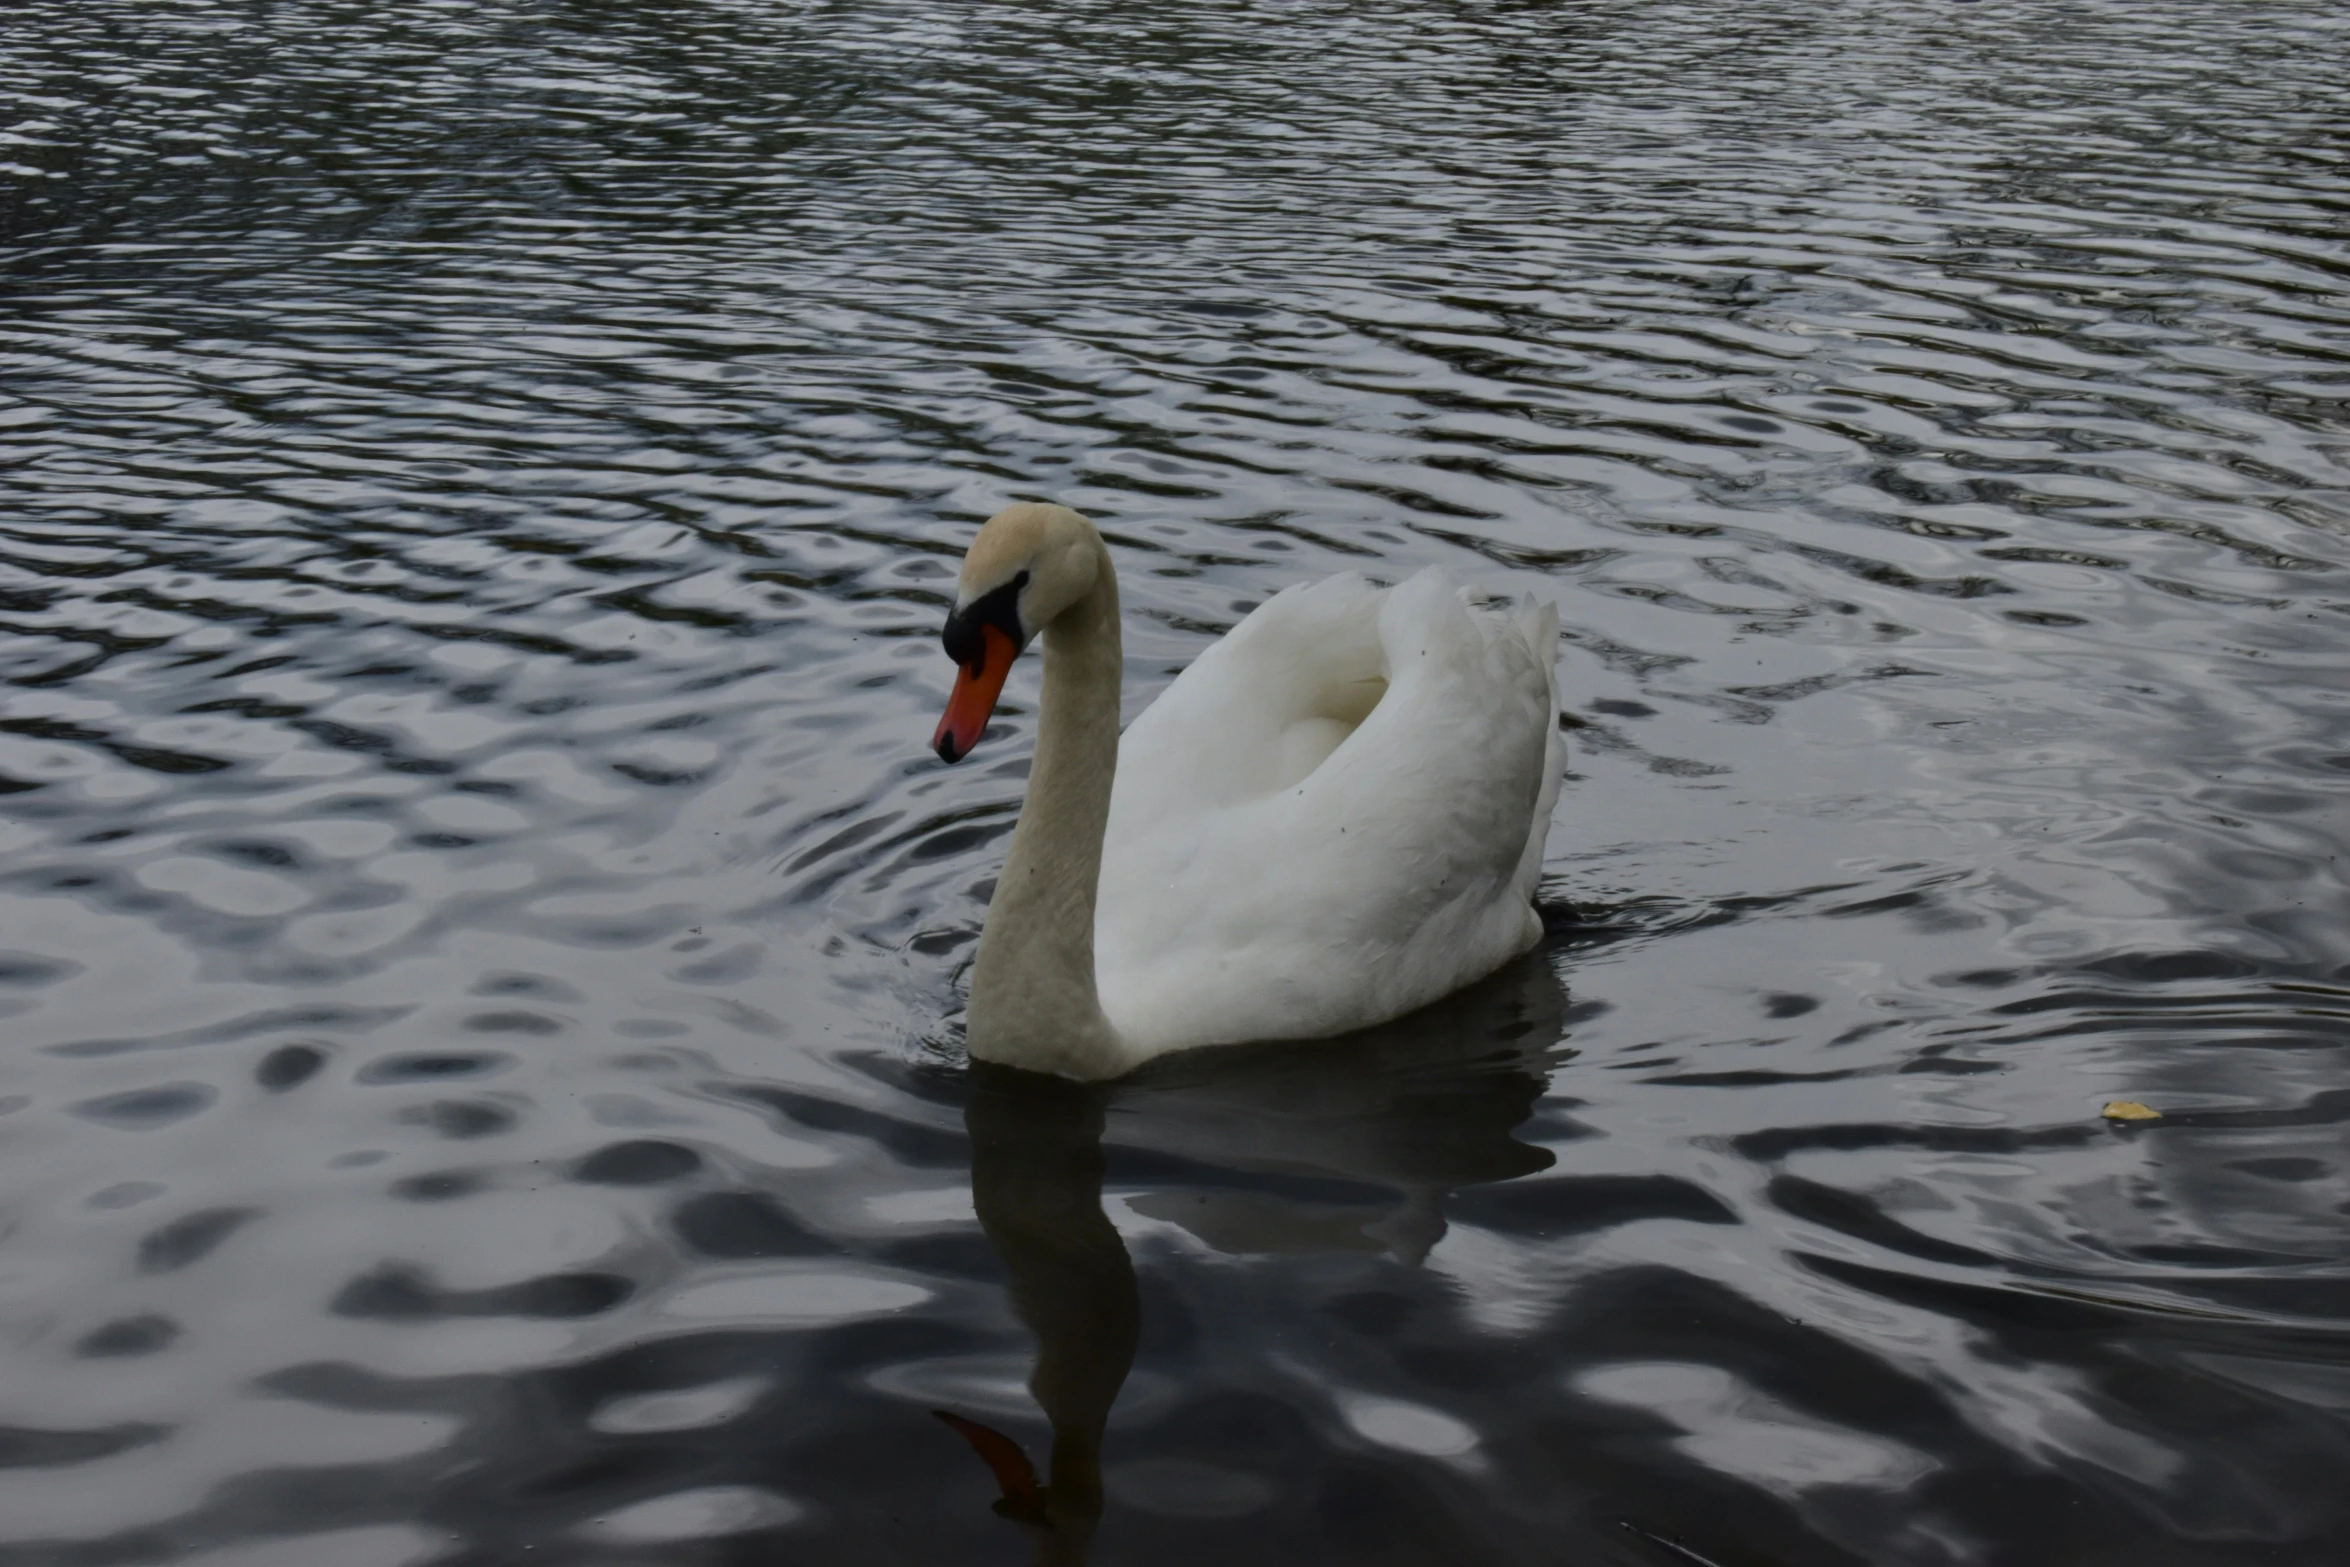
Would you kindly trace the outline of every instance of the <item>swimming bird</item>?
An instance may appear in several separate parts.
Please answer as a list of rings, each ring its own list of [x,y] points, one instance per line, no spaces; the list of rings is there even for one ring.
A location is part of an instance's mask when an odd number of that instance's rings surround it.
[[[951,764],[978,744],[1017,656],[1042,641],[1042,695],[1027,793],[988,911],[971,973],[965,1032],[972,1057],[1079,1080],[1113,1079],[1167,1052],[1210,1045],[1336,1036],[1401,1016],[1477,980],[1536,943],[1542,926],[1531,902],[1564,763],[1555,678],[1556,611],[1530,601],[1495,609],[1431,569],[1388,589],[1354,573],[1288,588],[1259,606],[1194,662],[1120,735],[1123,659],[1116,571],[1096,527],[1065,506],[1023,502],[991,516],[968,546],[943,642],[959,671],[932,745]]]

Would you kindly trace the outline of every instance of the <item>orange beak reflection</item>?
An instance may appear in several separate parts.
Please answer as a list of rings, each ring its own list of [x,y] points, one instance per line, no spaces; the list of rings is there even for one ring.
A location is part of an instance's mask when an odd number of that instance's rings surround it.
[[[959,667],[949,703],[933,737],[933,747],[944,762],[954,763],[970,752],[978,742],[990,718],[1018,650],[1010,635],[989,623],[980,627],[980,653],[973,663]]]

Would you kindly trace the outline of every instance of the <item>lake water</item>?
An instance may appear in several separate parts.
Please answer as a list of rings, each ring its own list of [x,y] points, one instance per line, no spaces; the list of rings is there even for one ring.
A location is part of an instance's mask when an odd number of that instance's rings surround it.
[[[1909,1567],[2333,1562],[2350,1526],[2350,380],[2350,17],[2320,0],[1476,2],[17,0],[0,36],[0,1009],[0,1565],[315,1567],[1004,1562]],[[1559,605],[1572,769],[1549,842],[1545,947],[1483,988],[1364,1042],[1199,1058],[1104,1092],[968,1071],[955,1035],[960,979],[1021,792],[1036,675],[1017,676],[989,748],[951,771],[926,746],[952,671],[935,638],[975,521],[1021,496],[1073,503],[1110,536],[1127,600],[1129,712],[1256,602],[1300,579],[1430,566]],[[989,1467],[935,1408],[1024,1444],[1052,1487],[995,1515]]]

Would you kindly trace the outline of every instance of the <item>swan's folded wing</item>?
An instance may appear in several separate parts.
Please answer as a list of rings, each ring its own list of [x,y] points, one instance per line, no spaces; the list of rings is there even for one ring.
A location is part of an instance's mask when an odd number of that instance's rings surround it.
[[[1132,808],[1158,791],[1140,778],[1127,796],[1127,767],[1178,767],[1163,743],[1217,744],[1212,707],[1190,713],[1122,766],[1097,922],[1097,960],[1105,1008],[1124,1035],[1165,1048],[1220,1040],[1331,1034],[1391,1017],[1475,979],[1526,946],[1539,929],[1517,884],[1546,789],[1556,727],[1552,676],[1510,616],[1474,608],[1441,576],[1426,572],[1384,595],[1374,628],[1387,692],[1361,724],[1302,781],[1264,794],[1233,789],[1203,807],[1198,794],[1161,816]],[[1225,779],[1249,776],[1245,759]]]
[[[1379,615],[1388,591],[1352,573],[1288,588],[1254,610],[1224,638],[1209,647],[1130,725],[1122,738],[1111,816],[1111,841],[1234,804],[1269,790],[1278,774],[1282,733],[1315,710],[1320,695],[1335,686],[1379,678],[1384,666]]]
[[[1513,617],[1514,628],[1542,675],[1546,716],[1546,737],[1543,782],[1513,884],[1519,896],[1531,903],[1541,876],[1552,815],[1568,764],[1567,749],[1561,725],[1556,670],[1558,635],[1558,608],[1529,598],[1520,602]]]

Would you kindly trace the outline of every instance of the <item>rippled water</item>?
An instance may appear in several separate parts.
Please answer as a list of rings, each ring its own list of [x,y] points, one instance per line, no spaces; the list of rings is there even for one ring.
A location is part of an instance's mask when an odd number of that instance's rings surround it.
[[[0,1009],[0,1564],[430,1564],[1067,1561],[1107,1563],[2318,1563],[2350,1536],[2350,893],[2350,159],[2338,132],[2350,23],[2312,2],[1213,3],[19,0],[0,36],[0,290]],[[1551,837],[1552,940],[1493,984],[1359,1046],[1200,1058],[1102,1094],[969,1073],[956,1054],[957,983],[1020,792],[1034,672],[976,764],[945,771],[924,745],[951,672],[935,642],[961,540],[1017,496],[1065,499],[1103,523],[1125,580],[1131,710],[1254,602],[1304,577],[1438,564],[1560,605],[1573,768]],[[1047,1452],[1035,1360],[1060,1433],[1048,1531],[990,1515],[998,1485],[935,1407]],[[2098,1119],[2116,1097],[2167,1113],[2134,1129]]]

